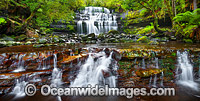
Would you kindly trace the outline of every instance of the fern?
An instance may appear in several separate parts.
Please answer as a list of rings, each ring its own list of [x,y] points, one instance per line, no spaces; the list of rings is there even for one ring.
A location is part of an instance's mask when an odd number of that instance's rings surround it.
[[[200,8],[197,9],[192,12],[188,11],[187,12],[178,14],[173,18],[174,22],[178,23],[179,27],[178,29],[179,33],[180,33],[184,36],[186,37],[190,36],[188,37],[198,40],[200,40]],[[180,30],[181,29],[183,30]]]

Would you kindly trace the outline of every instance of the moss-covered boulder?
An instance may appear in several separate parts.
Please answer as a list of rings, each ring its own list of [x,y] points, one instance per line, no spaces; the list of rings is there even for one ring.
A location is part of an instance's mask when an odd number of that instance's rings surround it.
[[[16,40],[19,41],[25,41],[27,37],[25,34],[21,34],[21,35],[16,37]]]
[[[143,36],[137,40],[137,42],[148,43],[150,41],[148,37],[147,36]]]
[[[109,34],[116,35],[120,34],[120,32],[116,30],[111,30],[107,33]]]

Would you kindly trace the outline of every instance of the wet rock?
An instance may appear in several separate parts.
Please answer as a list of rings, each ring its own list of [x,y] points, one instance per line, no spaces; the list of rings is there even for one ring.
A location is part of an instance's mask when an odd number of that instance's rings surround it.
[[[43,44],[45,44],[47,41],[48,40],[44,38],[40,38],[39,40],[38,38],[38,43]]]
[[[53,37],[53,41],[54,43],[58,43],[59,41],[59,37],[55,35]]]
[[[27,37],[26,35],[22,34],[21,35],[16,37],[16,40],[19,41],[25,41]]]
[[[170,35],[170,40],[172,41],[176,41],[176,37],[172,35],[171,37]]]
[[[163,39],[162,37],[160,41],[163,42],[168,42],[169,40],[169,38],[167,37],[163,37]]]
[[[3,40],[8,41],[14,41],[14,39],[12,37],[6,36],[2,38]]]
[[[6,41],[0,41],[0,48],[3,47],[7,46],[6,45]]]
[[[88,33],[87,38],[91,40],[95,40],[96,38],[95,34],[93,33],[90,34],[89,35]]]
[[[14,45],[14,41],[8,41],[7,43],[6,41],[6,46],[8,46],[9,47]]]
[[[110,50],[107,48],[105,48],[104,51],[108,57],[110,54]]]
[[[118,61],[121,59],[121,55],[118,51],[114,50],[111,52],[113,52],[112,57],[113,58]]]
[[[35,31],[29,30],[28,29],[26,33],[27,37],[34,38],[38,38],[39,37],[37,32]]]
[[[31,45],[33,43],[30,41],[28,41],[24,44],[27,45]]]

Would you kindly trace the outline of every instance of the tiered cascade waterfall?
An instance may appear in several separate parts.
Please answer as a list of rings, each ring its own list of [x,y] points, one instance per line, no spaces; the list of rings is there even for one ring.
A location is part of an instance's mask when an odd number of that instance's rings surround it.
[[[97,34],[104,33],[109,32],[107,31],[114,29],[112,30],[117,30],[118,27],[116,18],[118,17],[114,14],[111,14],[110,10],[106,8],[102,7],[85,7],[85,9],[81,11],[79,15],[78,14],[79,18],[79,21],[77,23],[77,30],[79,34],[88,34],[93,33]]]
[[[19,60],[17,69],[12,72],[18,72],[25,71],[24,64],[24,62],[23,57],[27,54],[23,54],[19,55]]]
[[[187,86],[195,90],[196,90],[200,89],[197,87],[199,86],[198,83],[194,82],[193,72],[193,68],[192,64],[191,64],[189,59],[188,54],[186,51],[182,53],[181,54],[178,50],[177,55],[178,61],[178,65],[177,73],[178,73],[179,70],[181,70],[181,74],[177,74],[178,75],[179,78],[177,79],[179,79],[177,83],[183,85],[183,86]]]
[[[70,86],[73,87],[87,87],[90,83],[90,85],[95,86],[97,84],[101,86],[108,85],[111,87],[116,87],[116,76],[112,75],[112,71],[115,71],[117,70],[117,65],[113,64],[112,63],[112,52],[107,58],[107,54],[106,56],[105,52],[99,52],[101,53],[89,54],[88,58],[84,64],[82,65],[76,78],[71,84]],[[104,73],[108,73],[110,75],[109,77],[105,77]],[[99,57],[97,60],[93,59],[96,57]],[[98,56],[102,56],[100,57]],[[110,69],[112,68],[112,70]],[[110,67],[111,65],[111,68]]]

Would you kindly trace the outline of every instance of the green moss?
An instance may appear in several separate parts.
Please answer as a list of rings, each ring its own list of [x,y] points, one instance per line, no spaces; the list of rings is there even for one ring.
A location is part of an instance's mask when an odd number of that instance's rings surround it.
[[[115,30],[111,30],[107,33],[110,34],[112,34],[117,35],[115,34],[120,34],[120,32]]]
[[[184,39],[182,40],[186,43],[192,43],[194,42],[190,39]]]
[[[147,36],[143,36],[137,40],[137,42],[148,43],[150,41],[148,37]]]
[[[153,32],[154,27],[152,26],[146,26],[144,29],[140,30],[139,30],[137,34],[145,34],[151,32]]]

